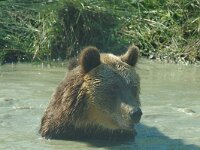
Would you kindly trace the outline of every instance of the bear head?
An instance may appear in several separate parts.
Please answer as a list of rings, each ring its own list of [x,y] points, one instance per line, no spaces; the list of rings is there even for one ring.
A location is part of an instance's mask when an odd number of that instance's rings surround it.
[[[135,67],[138,60],[139,49],[135,46],[130,46],[125,54],[118,56],[112,54],[102,53],[95,47],[89,46],[82,51],[78,60],[73,60],[73,67],[71,66],[67,75],[58,87],[52,97],[52,99],[43,117],[40,131],[43,136],[50,138],[65,138],[72,139],[93,137],[97,138],[102,137],[108,137],[112,138],[116,137],[131,135],[135,134],[134,125],[138,123],[142,115],[142,112],[140,108],[140,101],[139,97],[140,91],[140,80],[139,76],[136,72]]]

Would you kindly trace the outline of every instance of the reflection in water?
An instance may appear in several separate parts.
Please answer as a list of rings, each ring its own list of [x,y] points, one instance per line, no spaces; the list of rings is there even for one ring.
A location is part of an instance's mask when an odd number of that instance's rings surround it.
[[[200,67],[169,64],[161,64],[143,60],[137,65],[137,70],[141,77],[141,95],[142,109],[144,114],[140,124],[135,127],[138,133],[135,140],[123,141],[100,141],[94,140],[76,141],[46,140],[40,137],[38,133],[40,122],[43,112],[47,105],[52,92],[64,76],[66,71],[64,67],[45,67],[27,64],[8,65],[0,66],[0,149],[40,149],[44,150],[59,149],[111,149],[109,150],[126,149],[159,150],[178,149],[193,150],[200,149],[200,95]]]

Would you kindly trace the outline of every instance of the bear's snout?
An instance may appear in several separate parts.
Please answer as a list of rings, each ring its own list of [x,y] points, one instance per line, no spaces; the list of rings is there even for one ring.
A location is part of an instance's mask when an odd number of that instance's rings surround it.
[[[130,114],[131,119],[136,123],[138,123],[140,121],[142,114],[142,112],[140,108],[139,108],[135,111],[131,111]]]

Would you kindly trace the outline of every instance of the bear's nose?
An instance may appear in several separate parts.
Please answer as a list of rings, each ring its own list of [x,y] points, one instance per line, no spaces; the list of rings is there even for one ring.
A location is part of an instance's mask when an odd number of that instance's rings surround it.
[[[140,121],[142,114],[142,112],[140,108],[138,108],[137,111],[131,111],[130,114],[131,119],[136,123],[138,123]]]

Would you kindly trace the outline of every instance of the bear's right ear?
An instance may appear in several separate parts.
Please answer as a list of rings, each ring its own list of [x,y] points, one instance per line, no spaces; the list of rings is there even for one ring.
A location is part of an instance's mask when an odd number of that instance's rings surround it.
[[[94,68],[101,64],[100,58],[100,54],[98,49],[96,47],[90,46],[85,48],[84,48],[82,52],[81,51],[80,59],[80,63],[82,70],[86,73],[93,69]]]
[[[125,54],[121,56],[121,60],[124,62],[125,62],[130,65],[133,66],[135,66],[138,60],[139,54],[139,48],[137,46],[133,45],[131,45],[128,49],[126,53]]]

